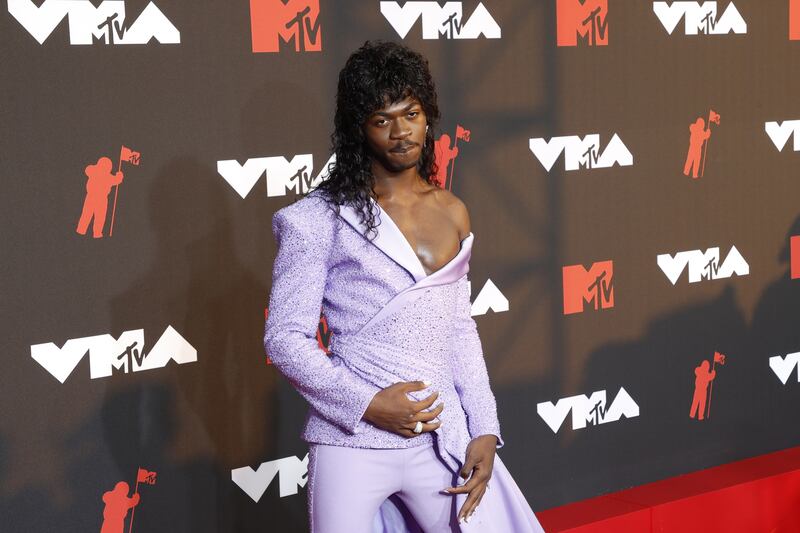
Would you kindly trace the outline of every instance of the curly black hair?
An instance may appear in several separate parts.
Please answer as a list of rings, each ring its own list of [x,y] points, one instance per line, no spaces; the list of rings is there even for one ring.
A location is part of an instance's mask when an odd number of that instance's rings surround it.
[[[428,129],[418,165],[418,173],[428,184],[437,171],[434,153],[434,134],[440,118],[435,85],[431,76],[427,59],[420,54],[401,44],[379,40],[367,41],[349,57],[339,75],[334,122],[334,131],[331,135],[332,149],[337,159],[328,167],[328,177],[314,189],[324,195],[338,214],[340,205],[349,203],[360,212],[361,222],[367,226],[367,233],[376,232],[375,215],[370,200],[375,181],[371,168],[371,159],[363,128],[366,119],[387,102],[393,103],[410,96],[419,100],[427,118]]]

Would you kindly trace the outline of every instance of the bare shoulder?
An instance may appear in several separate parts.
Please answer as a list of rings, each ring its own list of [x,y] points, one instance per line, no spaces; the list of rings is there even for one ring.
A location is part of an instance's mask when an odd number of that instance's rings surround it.
[[[437,188],[436,197],[436,201],[448,214],[458,228],[462,239],[468,235],[471,231],[469,214],[466,204],[458,197],[450,191]]]

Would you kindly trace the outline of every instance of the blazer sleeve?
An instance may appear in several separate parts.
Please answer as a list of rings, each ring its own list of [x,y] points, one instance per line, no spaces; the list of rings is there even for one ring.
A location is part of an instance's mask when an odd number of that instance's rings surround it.
[[[457,299],[454,337],[455,341],[454,348],[453,372],[456,389],[467,417],[469,432],[472,438],[488,434],[496,435],[498,441],[497,448],[503,447],[504,443],[500,430],[495,397],[491,389],[486,365],[476,323],[472,317],[468,278],[466,274],[457,281]]]
[[[298,213],[295,204],[275,212],[272,221],[272,228],[278,247],[273,269],[268,318],[265,325],[264,347],[273,364],[320,415],[352,434],[360,432],[359,422],[374,396],[381,389],[358,376],[339,360],[332,359],[320,348],[316,337],[328,268],[328,259],[333,242],[333,221],[316,215]]]

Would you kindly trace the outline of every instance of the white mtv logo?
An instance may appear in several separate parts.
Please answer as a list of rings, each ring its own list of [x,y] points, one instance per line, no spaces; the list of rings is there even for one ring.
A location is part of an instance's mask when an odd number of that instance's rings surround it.
[[[41,45],[45,41],[66,16],[69,22],[70,45],[91,45],[96,40],[101,40],[108,44],[147,44],[154,37],[160,44],[171,44],[180,43],[180,33],[152,1],[147,5],[135,22],[126,27],[125,20],[125,0],[104,0],[96,8],[90,0],[45,0],[38,8],[32,0],[8,0],[8,11]]]
[[[537,412],[555,434],[559,431],[570,411],[572,415],[572,430],[585,428],[587,424],[596,425],[618,421],[621,417],[629,418],[638,417],[640,413],[639,407],[623,387],[621,387],[615,399],[607,409],[606,390],[594,392],[589,398],[585,395],[578,395],[558,400],[555,406],[551,401],[539,403],[537,407]]]
[[[233,481],[257,503],[269,486],[276,475],[280,472],[279,479],[279,497],[294,495],[298,494],[298,487],[305,487],[307,482],[308,454],[301,460],[294,456],[262,463],[255,471],[248,466],[232,470],[231,475]]]
[[[769,366],[784,385],[787,383],[792,371],[800,365],[800,352],[786,354],[785,358],[777,355],[769,358]],[[798,382],[800,382],[800,370],[797,375]]]
[[[789,138],[793,133],[793,151],[800,151],[800,120],[786,120],[779,124],[778,122],[765,122],[765,130],[768,135],[778,150],[782,152]]]
[[[288,191],[293,191],[298,194],[306,193],[316,187],[325,179],[330,164],[335,162],[335,153],[331,156],[317,175],[312,177],[314,167],[312,154],[295,155],[289,162],[284,156],[252,158],[241,164],[236,160],[224,160],[216,162],[218,173],[227,181],[242,198],[246,197],[261,177],[266,173],[268,197],[285,196]]]
[[[380,8],[381,12],[401,38],[405,38],[412,27],[421,16],[422,20],[422,39],[437,39],[441,36],[450,39],[476,39],[482,34],[485,38],[496,39],[501,38],[501,29],[483,4],[479,3],[469,19],[462,24],[462,2],[447,2],[441,7],[437,1],[406,1],[402,7],[395,1],[380,1]]]
[[[696,1],[674,1],[670,4],[664,1],[653,2],[653,10],[667,32],[671,35],[682,18],[684,19],[684,34],[689,35],[696,35],[700,33],[708,35],[719,35],[731,33],[742,34],[747,33],[747,24],[733,3],[729,3],[722,16],[717,17],[717,1],[705,1],[701,3]]]
[[[471,316],[485,315],[491,309],[494,313],[504,312],[509,310],[509,301],[494,283],[488,279],[471,305]],[[469,289],[471,293],[471,281],[469,281]]]
[[[197,361],[197,351],[172,326],[168,326],[159,339],[149,352],[144,353],[144,329],[126,331],[117,339],[108,334],[68,340],[61,348],[51,342],[31,346],[31,357],[63,384],[80,361],[88,352],[90,361],[90,378],[94,379],[111,376],[114,368],[127,373],[162,368],[172,359],[179,364],[183,364]]]
[[[728,278],[735,274],[739,276],[749,275],[749,266],[736,247],[732,246],[725,261],[720,263],[719,247],[708,248],[704,253],[700,250],[685,251],[676,253],[674,257],[669,254],[661,254],[656,257],[658,265],[674,286],[687,266],[689,270],[688,277],[690,284],[706,280]]]
[[[550,171],[561,154],[564,153],[565,170],[569,171],[584,168],[588,169],[597,168],[609,168],[616,163],[622,166],[633,166],[633,156],[615,132],[605,149],[600,153],[600,139],[599,134],[588,134],[582,139],[577,135],[558,137],[553,137],[549,142],[542,138],[530,138],[529,143],[529,148],[548,172]]]

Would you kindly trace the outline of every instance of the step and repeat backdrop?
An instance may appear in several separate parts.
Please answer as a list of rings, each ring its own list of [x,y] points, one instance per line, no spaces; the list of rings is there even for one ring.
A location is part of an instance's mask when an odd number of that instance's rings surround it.
[[[437,133],[438,184],[462,198],[470,209],[475,242],[470,275],[473,306],[507,444],[499,451],[535,511],[799,444],[800,350],[800,0],[671,1],[621,0],[346,1],[340,0],[3,0],[0,17],[2,306],[2,385],[0,389],[0,530],[18,532],[306,532],[307,445],[299,439],[307,405],[270,363],[262,342],[275,249],[270,217],[326,178],[337,75],[349,54],[370,38],[404,42],[430,59],[444,119]],[[335,327],[322,317],[318,337],[322,356]]]

